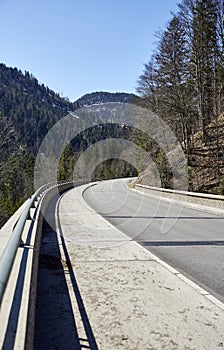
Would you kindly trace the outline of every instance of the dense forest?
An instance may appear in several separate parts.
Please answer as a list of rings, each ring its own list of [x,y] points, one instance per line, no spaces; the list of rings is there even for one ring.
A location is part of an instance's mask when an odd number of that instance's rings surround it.
[[[220,0],[183,0],[179,3],[177,13],[173,14],[165,29],[157,34],[157,45],[138,81],[137,89],[138,95],[121,93],[96,92],[85,95],[73,103],[38,82],[32,74],[0,64],[0,227],[33,191],[33,175],[35,159],[42,140],[55,123],[68,114],[82,107],[111,102],[133,103],[153,111],[170,126],[180,143],[187,159],[189,174],[189,190],[224,194],[224,33],[224,3]],[[149,152],[159,172],[162,186],[172,188],[172,173],[165,155],[156,143],[138,130],[113,124],[109,120],[107,124],[93,126],[76,136],[63,151],[58,169],[58,180],[72,179],[74,166],[80,155],[91,145],[108,138],[119,138],[134,142]],[[109,159],[98,165],[93,174],[93,180],[117,177],[138,175],[137,170],[130,164],[120,159]],[[150,184],[149,177],[145,171],[140,181]]]
[[[157,34],[157,47],[145,67],[143,73],[139,78],[137,90],[144,102],[145,106],[150,108],[166,121],[175,133],[181,143],[188,160],[190,179],[190,189],[196,191],[204,191],[223,192],[224,172],[224,164],[223,160],[224,150],[224,122],[223,118],[224,106],[224,2],[220,0],[183,0],[178,6],[178,12],[173,14],[165,29]]]

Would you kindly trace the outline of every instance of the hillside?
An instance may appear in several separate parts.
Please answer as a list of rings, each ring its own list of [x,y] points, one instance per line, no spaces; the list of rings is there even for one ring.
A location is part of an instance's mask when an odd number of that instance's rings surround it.
[[[192,136],[191,143],[192,147],[190,152],[188,155],[188,167],[189,183],[188,190],[193,192],[210,193],[224,195],[224,113],[207,126],[207,138],[205,143],[202,132],[198,132]],[[142,184],[154,186],[159,186],[158,184],[152,183],[152,176],[150,168],[146,168],[144,172],[139,175],[137,182]],[[166,172],[167,166],[164,167],[164,162],[160,167],[160,165],[156,158],[154,160],[158,169],[162,167],[162,171],[160,171],[160,176]],[[166,183],[162,182],[163,187],[171,187],[168,181],[168,186]]]
[[[203,140],[202,132],[196,133],[193,138],[193,144],[194,146],[189,157],[190,186],[191,191],[224,194],[224,113],[215,120],[208,125],[207,132],[207,140],[206,144]]]
[[[8,150],[10,152],[16,150],[17,146],[24,148],[30,147],[34,151],[38,149],[39,144],[43,138],[47,130],[58,120],[70,110],[73,108],[73,104],[62,98],[57,94],[42,84],[41,86],[31,74],[27,72],[24,74],[16,68],[9,68],[2,64],[0,64],[0,87],[1,143],[1,153],[4,148],[6,155]]]

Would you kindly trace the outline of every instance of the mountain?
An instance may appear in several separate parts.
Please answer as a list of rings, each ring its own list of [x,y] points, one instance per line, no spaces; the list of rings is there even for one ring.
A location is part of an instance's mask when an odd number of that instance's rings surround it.
[[[97,92],[86,95],[74,102],[69,101],[39,82],[33,75],[28,72],[23,73],[20,69],[7,67],[5,64],[0,64],[0,227],[33,191],[33,172],[36,156],[41,143],[47,133],[57,121],[78,108],[89,105],[107,102],[129,102],[137,97],[133,94],[119,93]],[[64,175],[60,178],[66,178],[65,169],[61,165]],[[76,150],[79,149],[79,140],[76,139]]]
[[[74,104],[75,109],[78,108],[92,105],[110,102],[131,103],[135,103],[138,101],[139,97],[134,94],[131,94],[119,92],[115,93],[104,92],[100,91],[102,92],[95,92],[87,94],[86,94],[77,100]]]

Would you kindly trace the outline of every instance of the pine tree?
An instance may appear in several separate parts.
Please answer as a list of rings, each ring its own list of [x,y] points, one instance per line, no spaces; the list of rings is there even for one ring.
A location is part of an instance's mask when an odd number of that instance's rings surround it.
[[[193,93],[191,85],[191,79],[190,60],[188,46],[187,36],[185,28],[179,17],[174,15],[163,34],[160,42],[159,51],[156,57],[157,62],[156,79],[158,85],[160,98],[159,104],[162,108],[161,113],[165,114],[165,119],[168,120],[171,126],[176,132],[179,139],[184,141],[184,147],[187,153],[189,152],[190,144],[190,136],[192,132],[194,124],[193,125],[192,114],[193,106],[192,102],[193,98]]]
[[[199,115],[204,141],[207,142],[207,134],[206,129],[208,125],[215,116],[216,105],[215,100],[216,72],[216,68],[219,49],[218,50],[217,27],[217,0],[196,0],[195,5],[193,8],[193,41],[192,45],[193,49],[192,61],[194,65],[194,76],[197,95],[198,107]]]

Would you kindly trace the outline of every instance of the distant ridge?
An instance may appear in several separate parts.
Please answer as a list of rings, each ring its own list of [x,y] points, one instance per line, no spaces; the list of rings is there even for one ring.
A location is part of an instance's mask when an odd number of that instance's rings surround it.
[[[99,104],[111,102],[130,103],[136,103],[139,98],[137,95],[130,93],[119,92],[115,93],[105,92],[101,91],[99,92],[94,92],[86,94],[74,102],[74,108],[80,108],[85,106],[89,106],[95,104]]]

